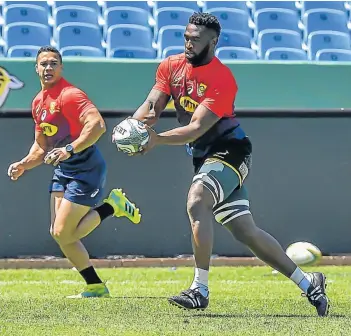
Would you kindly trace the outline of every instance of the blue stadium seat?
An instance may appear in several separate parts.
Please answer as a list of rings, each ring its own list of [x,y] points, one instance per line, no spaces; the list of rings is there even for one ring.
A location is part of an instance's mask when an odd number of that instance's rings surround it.
[[[319,61],[332,61],[347,62],[351,62],[351,52],[350,50],[336,49],[320,49],[316,54],[316,60]]]
[[[63,57],[67,56],[71,57],[71,56],[92,57],[105,57],[105,53],[102,49],[94,47],[82,46],[73,46],[71,47],[66,47],[59,49]]]
[[[303,15],[303,21],[305,25],[304,37],[307,39],[308,35],[314,31],[329,30],[337,31],[341,32],[348,33],[347,22],[347,16],[344,12],[336,10],[330,9],[331,10],[324,9],[320,10],[315,8],[314,10],[310,10]]]
[[[9,49],[7,52],[7,57],[15,58],[20,57],[28,57],[35,58],[39,49],[40,49],[40,46],[26,45],[21,45],[17,46],[14,46],[10,48]]]
[[[3,6],[5,7],[11,5],[34,5],[42,7],[47,10],[49,10],[49,6],[47,2],[48,1],[30,1],[21,0],[17,1],[4,1],[4,2]]]
[[[3,31],[3,35],[6,45],[5,50],[16,45],[38,45],[36,46],[50,45],[51,34],[48,26],[36,23],[19,22],[17,23],[12,23],[4,27]]]
[[[104,6],[105,9],[108,9],[114,7],[121,7],[119,6],[126,7],[134,7],[146,10],[148,12],[150,12],[150,8],[147,1],[105,1]]]
[[[157,1],[156,0],[154,9],[157,10],[155,9],[159,10],[160,8],[175,7],[188,9],[192,10],[192,14],[195,11],[199,11],[200,9],[198,4],[197,1]]]
[[[144,59],[155,59],[156,55],[156,53],[155,49],[151,48],[132,47],[128,47],[126,48],[115,48],[110,51],[109,57],[118,58],[125,58]]]
[[[64,6],[78,6],[90,8],[100,13],[100,7],[98,3],[98,1],[54,1],[53,5],[53,9],[55,9]]]
[[[189,17],[193,14],[193,11],[189,9],[185,8],[174,7],[171,7],[167,8],[162,8],[158,10],[155,11],[155,18],[156,22],[155,31],[158,32],[162,27],[170,25],[180,25],[185,26],[187,25],[189,21]]]
[[[215,54],[219,59],[224,60],[257,60],[257,56],[255,51],[251,49],[247,48],[237,47],[223,47],[217,49]]]
[[[184,53],[184,47],[174,46],[169,46],[162,50],[162,54],[160,58],[164,59],[172,55],[176,55],[182,53]]]
[[[254,12],[254,21],[256,25],[255,34],[256,38],[259,32],[265,29],[284,29],[296,31],[300,31],[298,27],[298,23],[299,19],[297,13],[291,10],[285,9],[262,9]]]
[[[249,17],[248,12],[237,9],[216,8],[218,9],[214,9],[207,11],[217,17],[221,25],[222,29],[229,29],[244,32],[251,35],[251,30],[248,25]]]
[[[87,23],[95,25],[98,25],[98,14],[95,10],[91,8],[87,8],[76,6],[63,6],[56,8],[53,12],[53,17],[55,21],[55,28],[64,23]]]
[[[171,26],[166,26],[161,28],[158,35],[158,57],[161,57],[163,50],[167,48],[168,47],[178,47],[183,49],[184,52],[184,32],[186,27],[185,26],[173,25],[169,25]]]
[[[266,51],[264,59],[267,60],[291,61],[302,61],[307,60],[307,57],[306,52],[300,49],[288,48],[271,48]]]
[[[106,23],[105,27],[106,31],[110,26],[118,24],[135,24],[148,27],[148,25],[150,14],[146,11],[142,9],[134,7],[114,7],[107,9],[104,13]]]
[[[223,29],[221,33],[217,46],[218,48],[223,47],[238,47],[251,48],[251,37],[248,35],[240,31],[228,30]]]
[[[102,48],[102,38],[100,29],[96,25],[84,23],[65,23],[58,26],[57,31],[57,43],[59,49],[70,46],[89,46],[98,48]]]
[[[301,34],[297,32],[282,29],[280,30],[271,29],[267,29],[260,32],[258,36],[258,46],[259,50],[258,55],[259,53],[260,58],[264,58],[267,50],[271,48],[287,48],[302,49],[302,45]]]
[[[225,8],[238,9],[246,11],[248,11],[248,8],[245,1],[205,1],[203,11],[206,12],[211,9],[220,8]]]
[[[333,9],[342,11],[346,11],[345,5],[345,1],[302,1],[301,4],[301,8],[303,13],[304,13],[309,10],[316,9]]]
[[[114,25],[109,28],[107,32],[107,40],[108,50],[107,55],[110,55],[111,50],[117,48],[121,48],[134,47],[136,46],[144,48],[152,48],[152,35],[151,31],[148,27],[144,27],[139,25],[127,24],[122,24],[120,25]]]
[[[295,1],[254,1],[253,4],[253,11],[256,11],[262,9],[271,9],[276,8],[294,10],[292,11],[297,11],[297,8],[295,4]]]
[[[350,36],[349,34],[333,31],[317,31],[309,34],[307,42],[308,48],[308,55],[310,60],[314,60],[316,54],[318,50],[325,49],[341,49],[350,50]]]
[[[48,26],[48,12],[43,7],[34,5],[10,5],[5,7],[3,12],[4,22],[5,26],[7,24],[19,22],[31,22],[43,24]]]

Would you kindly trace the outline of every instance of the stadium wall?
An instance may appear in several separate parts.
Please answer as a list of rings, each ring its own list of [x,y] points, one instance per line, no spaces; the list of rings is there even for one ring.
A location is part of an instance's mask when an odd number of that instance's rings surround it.
[[[306,240],[317,244],[325,254],[340,254],[351,253],[351,191],[350,164],[351,120],[348,114],[332,113],[311,113],[287,114],[282,111],[275,114],[259,113],[239,113],[242,124],[253,141],[253,168],[247,183],[250,194],[252,208],[257,224],[271,233],[285,246],[294,241]],[[191,253],[190,230],[185,208],[187,190],[192,177],[191,160],[183,146],[161,147],[143,157],[131,158],[116,151],[110,140],[112,128],[126,116],[125,114],[104,113],[108,130],[99,143],[108,163],[108,178],[106,190],[121,186],[141,208],[143,219],[141,225],[134,225],[124,219],[108,219],[84,241],[93,257],[114,255],[172,256]],[[8,165],[26,154],[33,139],[33,124],[28,110],[23,114],[0,114],[0,142],[3,146],[0,164],[0,257],[47,255],[61,256],[59,249],[49,234],[49,196],[47,191],[53,167],[44,165],[26,173],[18,182],[11,182],[6,174]],[[251,256],[251,252],[238,242],[234,242],[229,234],[217,224],[215,230],[214,254],[230,256]],[[175,116],[171,113],[161,120],[157,130],[168,129],[176,125]]]
[[[350,102],[349,83],[350,63],[345,64],[306,62],[290,62],[292,63],[270,61],[266,62],[237,62],[226,62],[235,75],[239,85],[239,91],[236,103],[236,107],[240,109],[305,109],[339,109],[348,107]],[[91,59],[82,59],[78,60],[66,59],[64,63],[64,73],[67,79],[85,90],[98,107],[102,110],[127,111],[133,110],[142,103],[153,83],[158,62],[154,61],[111,60],[91,61]],[[12,59],[0,58],[0,110],[28,110],[33,96],[39,91],[39,85],[34,67],[34,61],[26,59]]]

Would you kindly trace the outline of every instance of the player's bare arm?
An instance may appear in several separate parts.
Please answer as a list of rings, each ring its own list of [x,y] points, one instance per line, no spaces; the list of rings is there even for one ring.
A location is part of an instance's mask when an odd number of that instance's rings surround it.
[[[97,142],[100,138],[106,131],[106,126],[104,121],[99,111],[95,108],[91,108],[80,117],[80,121],[84,126],[82,131],[80,135],[76,140],[71,143],[74,149],[73,153],[78,153],[84,150]]]
[[[144,103],[140,106],[134,114],[133,118],[137,119],[143,122],[149,126],[155,125],[163,111],[165,109],[170,98],[170,96],[165,93],[161,91],[156,89],[152,89]]]
[[[47,145],[45,136],[43,135],[41,131],[35,131],[35,138],[34,142],[29,151],[28,155],[21,160],[10,165],[8,171],[9,176],[12,180],[16,180],[23,174],[25,170],[29,170],[34,168],[38,166],[43,163],[44,157],[47,149]]]
[[[96,143],[100,138],[106,131],[106,126],[104,121],[99,111],[95,108],[91,108],[80,116],[80,121],[84,126],[79,137],[71,144],[73,148],[73,153],[78,153],[86,149]],[[61,148],[56,148],[49,152],[45,158],[45,163],[49,164],[53,164],[55,166],[59,164],[59,162],[63,161],[69,158],[70,154],[66,151],[65,146]]]
[[[188,125],[172,129],[168,131],[158,134],[156,134],[153,130],[149,129],[150,139],[146,147],[142,153],[145,153],[155,146],[158,145],[184,145],[191,142],[195,141],[208,131],[220,118],[210,110],[203,105],[199,105],[196,109],[190,122]]]

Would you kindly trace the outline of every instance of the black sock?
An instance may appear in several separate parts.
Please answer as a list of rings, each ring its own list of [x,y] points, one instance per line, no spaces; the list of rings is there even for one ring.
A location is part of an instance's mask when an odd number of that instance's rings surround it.
[[[103,204],[94,209],[99,215],[101,220],[102,221],[108,217],[114,214],[114,210],[112,206],[111,205],[107,203],[103,203]]]
[[[88,285],[91,284],[95,284],[102,283],[101,279],[98,276],[93,266],[91,266],[81,271],[80,272],[80,273]]]

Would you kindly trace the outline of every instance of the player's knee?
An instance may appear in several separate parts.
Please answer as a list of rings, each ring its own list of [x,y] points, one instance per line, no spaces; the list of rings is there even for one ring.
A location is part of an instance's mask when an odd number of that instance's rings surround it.
[[[192,217],[196,217],[199,212],[209,210],[211,211],[213,204],[213,199],[211,194],[210,193],[202,183],[198,182],[194,183],[193,183],[188,194],[187,207],[188,214]]]
[[[50,232],[54,240],[60,245],[67,245],[75,242],[76,240],[72,235],[64,230],[58,229],[53,228]]]

